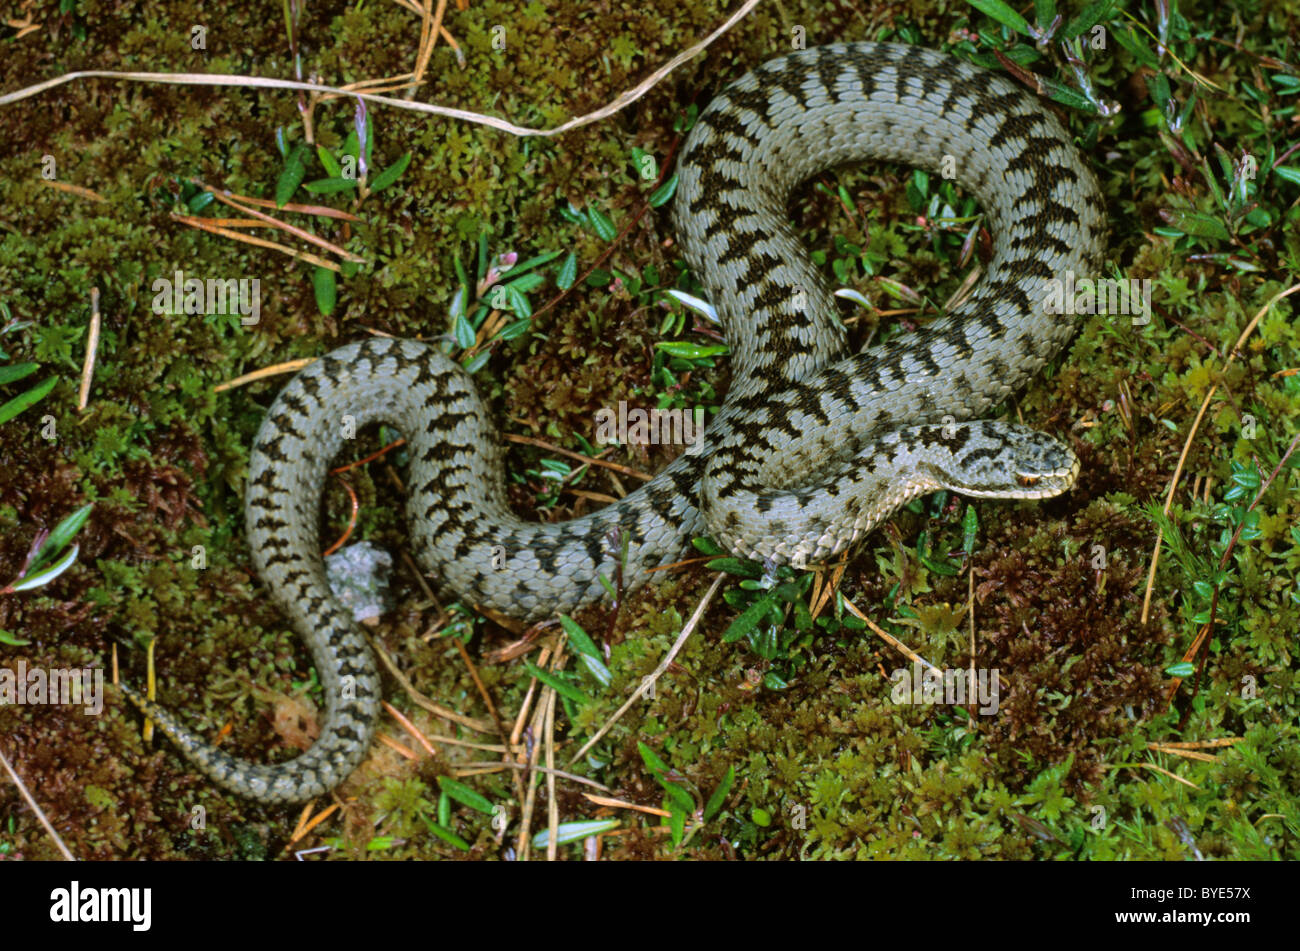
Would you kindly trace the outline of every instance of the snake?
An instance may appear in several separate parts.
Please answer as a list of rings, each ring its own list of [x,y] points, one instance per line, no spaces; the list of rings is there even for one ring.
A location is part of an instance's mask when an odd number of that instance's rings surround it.
[[[407,510],[411,553],[444,595],[530,623],[606,599],[609,578],[633,592],[705,534],[734,554],[775,566],[804,567],[843,552],[911,499],[942,489],[976,498],[1038,499],[1069,490],[1081,465],[1068,444],[1017,423],[981,419],[1037,375],[1073,337],[1076,319],[1051,309],[1044,289],[1068,274],[1093,275],[1103,266],[1107,217],[1098,183],[1060,121],[1038,97],[1004,76],[924,47],[859,41],[795,51],[757,67],[727,87],[701,112],[680,151],[671,219],[681,253],[710,296],[730,348],[732,379],[720,409],[694,444],[636,491],[580,518],[549,524],[520,519],[507,504],[504,454],[490,415],[467,372],[435,343],[379,337],[337,348],[301,371],[272,401],[252,447],[245,501],[246,532],[256,572],[311,653],[326,704],[319,735],[307,751],[280,763],[252,763],[219,750],[163,707],[126,687],[126,693],[203,775],[240,797],[273,804],[307,801],[339,786],[367,756],[379,713],[381,685],[366,635],[329,589],[320,552],[320,505],[328,467],[358,427],[383,422],[402,432],[409,447]],[[970,294],[938,318],[860,352],[851,352],[831,287],[792,227],[787,205],[800,183],[835,166],[867,160],[894,161],[952,178],[979,201],[992,242],[983,275]]]

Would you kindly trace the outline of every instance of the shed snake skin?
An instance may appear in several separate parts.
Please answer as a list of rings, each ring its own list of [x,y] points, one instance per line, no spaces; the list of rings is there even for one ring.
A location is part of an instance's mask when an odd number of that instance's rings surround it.
[[[301,372],[279,395],[265,417],[252,454],[244,514],[256,570],[311,652],[327,703],[319,739],[306,753],[274,766],[239,760],[217,750],[166,710],[127,691],[201,772],[240,796],[271,803],[295,803],[329,792],[367,756],[380,703],[380,682],[364,634],[330,592],[319,551],[320,497],[330,462],[345,444],[344,421],[390,423],[407,437],[410,457],[408,511],[412,552],[444,594],[532,622],[601,599],[600,573],[614,578],[622,533],[630,543],[622,577],[629,591],[648,581],[650,569],[678,560],[691,538],[705,533],[740,556],[798,566],[842,552],[910,499],[943,488],[975,497],[1035,498],[1056,495],[1073,484],[1080,463],[1063,443],[1015,424],[974,421],[1027,383],[1071,339],[1075,319],[1048,313],[1044,300],[1049,279],[1098,273],[1104,252],[1105,208],[1096,183],[1060,124],[1037,99],[1007,79],[933,51],[904,45],[857,43],[814,48],[770,61],[728,87],[704,111],[682,150],[672,221],[684,256],[711,296],[731,347],[734,377],[725,403],[699,442],[640,489],[600,511],[560,524],[539,524],[518,519],[506,504],[503,449],[468,374],[435,347],[409,340],[374,339],[336,349]],[[791,191],[808,177],[837,165],[871,158],[939,170],[946,166],[981,203],[994,242],[986,276],[962,305],[927,326],[856,355],[849,352],[830,287],[798,240],[785,211]]]

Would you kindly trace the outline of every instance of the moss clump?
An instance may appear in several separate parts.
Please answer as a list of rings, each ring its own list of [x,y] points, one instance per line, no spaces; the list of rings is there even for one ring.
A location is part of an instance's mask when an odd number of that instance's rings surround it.
[[[577,769],[644,806],[665,801],[636,744],[652,746],[700,803],[736,768],[721,814],[679,852],[690,857],[1296,858],[1300,848],[1297,658],[1300,552],[1294,454],[1257,499],[1300,422],[1300,333],[1289,298],[1265,317],[1225,372],[1227,354],[1251,318],[1300,271],[1295,158],[1281,155],[1295,104],[1290,73],[1267,64],[1294,61],[1295,11],[1223,8],[1173,18],[1169,56],[1148,61],[1118,20],[1104,25],[1115,45],[1087,65],[1096,94],[1122,103],[1117,119],[1067,117],[1100,175],[1114,227],[1110,259],[1123,277],[1153,282],[1151,323],[1084,319],[1072,350],[1007,410],[1071,440],[1085,464],[1078,488],[1047,505],[981,505],[977,550],[963,564],[962,506],[940,498],[912,506],[851,561],[841,585],[846,597],[922,655],[954,669],[969,663],[967,567],[974,573],[977,664],[1004,677],[999,714],[892,702],[890,673],[907,662],[877,638],[842,628],[791,648],[801,663],[786,690],[755,687],[780,665],[720,639],[735,611],[716,601],[674,665]],[[322,317],[304,265],[175,223],[186,179],[269,198],[282,166],[275,130],[302,141],[295,97],[267,91],[80,82],[4,108],[0,169],[0,297],[28,328],[2,338],[9,362],[35,361],[62,380],[40,405],[0,429],[0,574],[17,571],[37,531],[93,500],[77,564],[47,589],[0,597],[0,628],[31,643],[0,647],[0,666],[109,667],[115,647],[126,678],[142,680],[145,642],[155,637],[162,700],[228,750],[264,762],[292,756],[268,710],[314,699],[314,676],[292,633],[252,579],[239,516],[249,444],[278,380],[214,394],[213,385],[275,361],[319,354],[372,330],[411,337],[448,333],[457,260],[470,261],[483,234],[492,253],[572,252],[585,269],[609,244],[558,211],[597,208],[620,227],[646,202],[631,147],[665,160],[679,140],[674,123],[742,71],[789,49],[800,25],[808,45],[879,36],[939,46],[970,25],[1001,43],[990,19],[942,4],[914,4],[906,20],[810,0],[757,9],[708,51],[619,115],[552,140],[518,139],[483,128],[374,108],[376,169],[411,151],[416,158],[398,184],[368,198],[348,231],[321,218],[311,227],[368,258],[366,268],[339,283],[338,308]],[[0,707],[0,742],[79,858],[280,858],[298,815],[230,798],[187,769],[170,748],[140,742],[139,722],[110,690],[102,717],[53,706]],[[601,10],[489,1],[446,11],[467,63],[438,47],[422,98],[544,127],[601,106],[725,18],[726,4],[679,0]],[[602,265],[610,279],[577,289],[512,342],[496,345],[476,378],[507,429],[579,449],[599,405],[671,395],[653,355],[665,315],[653,293],[620,291],[613,275],[687,287],[663,210],[647,213]],[[4,89],[79,68],[291,75],[285,35],[251,8],[172,6],[168,18],[122,4],[87,2],[5,47]],[[904,170],[874,167],[826,174],[798,195],[792,213],[828,271],[887,311],[902,309],[875,280],[884,273],[940,302],[961,283],[960,236],[917,223],[942,182],[923,193]],[[431,834],[421,815],[441,807],[436,779],[466,761],[449,754],[417,766],[380,746],[345,792],[355,799],[308,838],[348,857],[464,857],[460,848]],[[669,647],[710,577],[692,567],[627,600],[614,619],[594,608],[579,618],[609,648],[610,688],[580,680],[594,700],[559,717],[565,751],[597,729]],[[395,5],[310,4],[302,24],[305,69],[335,83],[405,73],[415,61],[419,21]],[[395,580],[405,596],[378,635],[422,693],[476,718],[488,715],[453,643],[427,636],[436,613],[405,566]],[[153,280],[177,272],[261,280],[261,323],[153,313]],[[510,447],[511,501],[520,512],[563,519],[593,504],[526,476],[544,452]],[[351,476],[365,509],[358,532],[396,549],[404,542],[400,495],[375,466]],[[1186,460],[1145,622],[1142,602],[1160,505],[1196,411],[1211,386],[1217,391]],[[0,789],[0,854],[50,859],[56,853],[11,786]],[[607,858],[658,858],[672,852],[656,818],[625,815],[627,834],[604,840]],[[74,410],[91,286],[100,287],[104,322],[90,407]],[[456,804],[448,825],[479,859],[507,854],[487,814]],[[480,676],[508,721],[530,683],[518,664],[482,666]],[[1214,633],[1167,709],[1172,676],[1211,605],[1202,584],[1218,587]],[[927,312],[868,316],[846,310],[857,344],[927,318]],[[338,149],[353,124],[350,103],[316,108],[317,141]],[[493,774],[463,780],[518,820],[516,777]],[[1212,762],[1176,756],[1161,743],[1224,739]],[[1196,84],[1181,62],[1225,89],[1178,119]],[[511,644],[518,635],[483,622],[471,657]],[[95,189],[102,204],[48,186],[38,173],[49,154],[60,182]],[[596,813],[572,784],[559,783],[563,820]],[[689,387],[724,388],[726,362],[690,371]],[[177,23],[219,23],[200,52]],[[327,525],[346,522],[347,496],[329,489]],[[627,487],[593,471],[580,488],[613,495]],[[627,452],[614,460],[653,471],[668,457]],[[418,708],[390,681],[387,696],[410,717]],[[535,301],[555,296],[554,269]],[[1256,176],[1233,169],[1252,156]]]

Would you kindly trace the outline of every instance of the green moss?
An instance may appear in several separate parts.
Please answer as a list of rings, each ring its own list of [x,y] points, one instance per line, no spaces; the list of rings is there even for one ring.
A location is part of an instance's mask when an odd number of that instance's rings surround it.
[[[1257,502],[1258,521],[1215,568],[1256,489],[1228,497],[1248,467],[1267,478],[1287,450],[1300,418],[1300,340],[1290,298],[1265,317],[1227,372],[1224,359],[1249,319],[1300,271],[1299,185],[1269,170],[1283,150],[1296,99],[1263,57],[1286,59],[1296,15],[1226,6],[1174,22],[1171,49],[1228,94],[1199,97],[1177,147],[1208,159],[1187,169],[1158,131],[1157,79],[1120,46],[1088,62],[1097,93],[1124,105],[1116,120],[1069,116],[1098,168],[1113,224],[1110,259],[1124,277],[1153,281],[1152,323],[1086,319],[1069,354],[1008,409],[1073,441],[1085,464],[1079,486],[1066,497],[1031,506],[981,504],[977,550],[961,564],[963,505],[939,498],[904,511],[851,561],[841,589],[863,610],[929,660],[958,668],[969,661],[968,566],[974,575],[978,665],[1003,674],[999,715],[891,702],[889,673],[907,662],[873,635],[840,628],[791,649],[801,660],[784,691],[752,686],[781,665],[721,639],[735,612],[716,601],[674,665],[576,769],[646,806],[664,801],[636,746],[649,743],[702,802],[734,765],[737,779],[719,816],[678,852],[689,857],[945,858],[1296,858],[1300,853],[1300,677],[1293,634],[1300,628],[1300,539],[1294,456]],[[269,722],[267,697],[310,694],[309,660],[252,576],[240,520],[248,447],[279,379],[216,394],[212,385],[277,361],[320,354],[369,330],[426,338],[449,332],[456,259],[470,261],[484,232],[492,253],[575,252],[581,274],[609,245],[556,211],[568,203],[628,223],[647,196],[629,156],[634,145],[663,160],[679,144],[673,122],[735,75],[789,48],[793,25],[806,26],[808,44],[874,38],[883,27],[936,47],[973,11],[924,2],[894,24],[834,1],[761,6],[712,48],[620,115],[553,140],[518,139],[481,127],[373,108],[376,169],[414,153],[399,183],[366,199],[348,233],[318,218],[312,228],[368,258],[327,318],[316,309],[308,267],[173,222],[186,178],[269,198],[282,165],[274,132],[301,141],[296,97],[271,92],[80,82],[3,109],[10,135],[0,154],[0,293],[15,317],[35,324],[3,341],[12,361],[35,360],[62,382],[37,408],[0,428],[0,572],[17,570],[37,530],[94,500],[77,565],[47,590],[0,598],[0,627],[32,642],[3,650],[3,664],[109,667],[114,647],[126,678],[141,681],[145,642],[155,638],[162,700],[232,751],[263,762],[293,755]],[[102,718],[53,707],[0,708],[4,745],[79,858],[269,858],[281,856],[298,815],[230,798],[190,771],[166,744],[143,745],[139,721],[110,689]],[[601,106],[725,18],[727,4],[678,0],[602,10],[489,1],[446,13],[467,63],[439,45],[420,98],[544,127]],[[672,395],[649,357],[665,319],[652,293],[580,286],[516,340],[498,345],[476,379],[507,430],[578,446],[597,406]],[[224,7],[202,53],[175,24],[207,21],[197,6],[180,4],[165,21],[122,4],[79,2],[74,19],[6,44],[3,89],[81,68],[291,74],[282,27],[241,6]],[[962,283],[954,236],[919,231],[905,171],[873,166],[828,174],[801,191],[792,210],[812,252],[883,310],[896,307],[874,278],[884,273],[939,303]],[[696,567],[628,600],[614,620],[593,608],[579,618],[609,652],[612,686],[560,719],[564,756],[603,723],[666,652],[710,579]],[[350,857],[463,856],[424,824],[446,762],[378,767],[378,757],[346,790],[355,800],[315,832]],[[308,6],[304,67],[333,83],[400,74],[414,63],[419,21],[393,4]],[[403,566],[400,602],[379,635],[421,692],[475,717],[487,714],[453,644],[425,636],[434,613]],[[261,280],[260,325],[152,311],[152,281],[175,272]],[[682,281],[665,208],[647,213],[604,266],[652,286]],[[377,463],[350,476],[364,507],[357,533],[398,550],[405,540],[401,499]],[[1160,504],[1201,399],[1218,386],[1187,459],[1145,623],[1141,609]],[[0,798],[0,845],[32,858],[56,853],[10,786]],[[1168,673],[1195,639],[1207,580],[1221,588],[1203,674],[1185,680],[1167,710]],[[100,287],[104,325],[89,409],[75,411],[91,284]],[[634,834],[605,840],[606,857],[649,858],[672,850],[649,817],[624,816]],[[509,723],[529,685],[518,663],[479,670]],[[522,477],[545,453],[510,447],[511,504],[534,516],[544,487]],[[489,816],[456,806],[452,825],[478,858],[502,854]],[[1235,199],[1214,143],[1254,156],[1253,209]],[[350,103],[316,108],[317,141],[338,149],[353,124]],[[1153,750],[1149,743],[1242,737],[1208,763]],[[518,820],[515,776],[464,780]],[[50,188],[38,179],[43,155],[55,156],[60,181],[96,189],[104,204]],[[853,314],[854,343],[895,333],[906,323]],[[1189,100],[1194,82],[1167,56],[1159,65],[1177,108]],[[326,535],[346,524],[348,499],[338,487],[326,491]],[[562,781],[561,819],[591,818],[596,808]],[[690,371],[702,394],[726,386],[726,363]],[[473,657],[516,639],[485,621]],[[562,494],[544,516],[564,518],[592,504]],[[629,452],[615,461],[654,471],[667,456]],[[615,495],[607,473],[594,472],[581,488]],[[410,716],[415,707],[391,681],[386,694]],[[1239,36],[1245,51],[1191,38]],[[534,304],[557,294],[553,271]]]

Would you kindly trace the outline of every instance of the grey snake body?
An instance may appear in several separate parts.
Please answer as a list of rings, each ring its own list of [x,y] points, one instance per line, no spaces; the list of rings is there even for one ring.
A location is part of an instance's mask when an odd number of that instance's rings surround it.
[[[919,47],[861,43],[818,47],[770,61],[728,87],[705,109],[683,148],[672,220],[683,254],[710,294],[731,347],[734,377],[724,405],[698,443],[636,492],[590,515],[555,525],[522,521],[506,505],[501,444],[468,374],[435,347],[407,340],[375,339],[339,348],[311,365],[284,388],[265,417],[252,454],[246,501],[247,532],[256,569],[312,653],[327,703],[320,737],[308,752],[278,765],[253,764],[218,751],[165,710],[128,692],[199,770],[238,795],[268,802],[297,802],[331,791],[366,757],[378,712],[381,686],[365,636],[330,592],[319,551],[319,501],[328,466],[345,443],[343,419],[393,424],[409,440],[409,533],[415,558],[448,595],[529,621],[577,608],[603,597],[599,574],[614,578],[621,534],[629,541],[622,579],[630,590],[649,580],[651,569],[678,560],[692,537],[705,533],[739,555],[798,566],[841,552],[913,497],[942,488],[974,496],[1033,498],[1062,493],[1077,476],[1078,462],[1068,447],[1022,426],[974,420],[1030,381],[1074,334],[1074,318],[1048,313],[1043,302],[1049,280],[1098,273],[1104,251],[1104,205],[1093,177],[1055,117],[1009,79]],[[850,354],[829,285],[798,241],[785,209],[796,185],[828,167],[866,159],[893,160],[938,171],[945,167],[980,200],[994,241],[986,275],[969,297],[945,317],[861,354]]]

